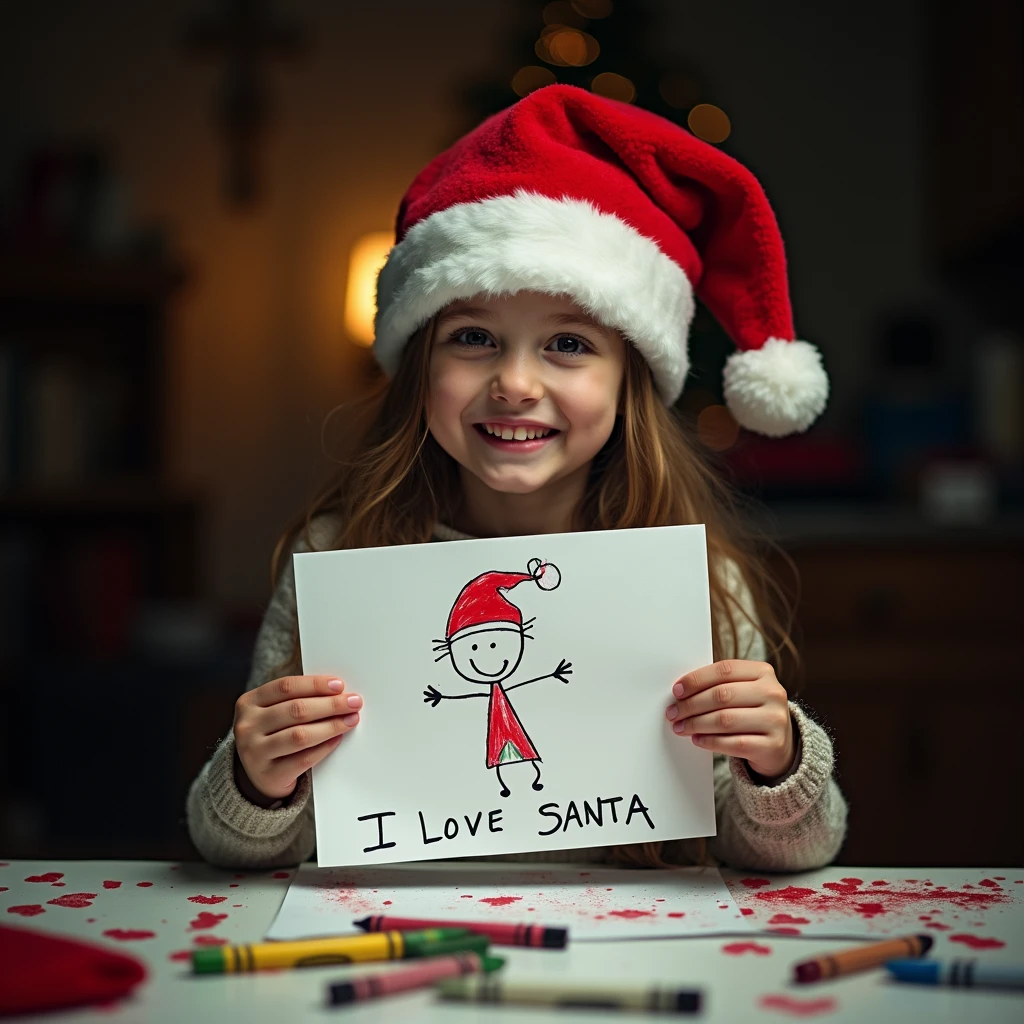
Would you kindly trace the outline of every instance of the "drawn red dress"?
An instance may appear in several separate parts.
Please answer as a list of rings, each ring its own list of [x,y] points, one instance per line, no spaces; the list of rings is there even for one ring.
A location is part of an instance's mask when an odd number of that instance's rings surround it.
[[[487,767],[492,768],[502,764],[524,761],[541,760],[500,684],[492,684],[488,712]]]

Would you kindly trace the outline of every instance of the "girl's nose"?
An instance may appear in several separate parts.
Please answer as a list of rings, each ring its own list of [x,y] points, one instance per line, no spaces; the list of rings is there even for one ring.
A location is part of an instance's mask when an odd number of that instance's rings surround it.
[[[543,394],[543,386],[540,375],[528,357],[523,355],[510,355],[500,361],[490,387],[490,397],[513,404],[539,400]]]

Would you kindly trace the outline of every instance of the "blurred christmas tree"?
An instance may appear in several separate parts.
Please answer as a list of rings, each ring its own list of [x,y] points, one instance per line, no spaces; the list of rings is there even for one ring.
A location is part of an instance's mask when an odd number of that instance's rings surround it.
[[[721,146],[729,137],[731,126],[726,113],[704,99],[699,71],[680,62],[671,65],[651,50],[659,28],[641,0],[554,0],[546,3],[521,0],[512,30],[507,60],[500,61],[493,77],[464,85],[461,98],[465,117],[459,135],[538,88],[557,83],[578,86],[598,94],[644,107],[682,126],[708,142]],[[735,348],[715,319],[699,305],[689,336],[690,375],[678,406],[687,418],[695,420],[704,408],[721,405],[721,373],[726,357]]]

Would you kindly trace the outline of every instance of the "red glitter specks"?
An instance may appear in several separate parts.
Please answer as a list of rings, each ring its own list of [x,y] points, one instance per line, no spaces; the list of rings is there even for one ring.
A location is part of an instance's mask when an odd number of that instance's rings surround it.
[[[229,883],[229,887],[239,887],[239,884],[237,883]]]
[[[1001,948],[1005,946],[1005,942],[999,939],[982,937],[964,933],[949,936],[950,941],[964,944],[973,949],[980,949]]]
[[[53,905],[68,908],[75,908],[79,909],[93,906],[91,900],[96,899],[97,893],[82,892],[66,894],[51,900],[47,901],[48,905]]]
[[[8,891],[9,887],[4,886],[0,886],[0,892],[7,891]]]
[[[61,872],[49,872],[39,875],[27,876],[24,881],[32,883],[52,883],[63,878],[64,874]]]
[[[650,911],[631,909],[625,909],[623,910],[616,910],[608,911],[608,915],[631,920],[655,915],[655,911]]]
[[[465,899],[472,899],[475,898],[471,895],[467,894],[463,894],[460,898]]]
[[[61,881],[59,882],[53,882],[49,884],[54,887],[65,887],[67,883]]]
[[[201,895],[194,895],[186,898],[191,902],[206,905],[214,905],[226,901],[227,897],[214,895],[207,896]]]
[[[864,889],[860,880],[853,878],[844,878],[837,882],[825,882],[820,891],[803,887],[791,886],[776,890],[763,890],[750,895],[752,899],[775,907],[797,906],[804,910],[827,912],[840,911],[868,918],[902,910],[913,910],[915,906],[924,903],[933,907],[939,902],[962,909],[986,909],[993,904],[1010,902],[1010,896],[1001,890],[988,888],[975,892],[936,886],[927,889],[890,886],[883,888]],[[870,894],[874,901],[866,903],[864,898]]]
[[[104,889],[117,889],[122,885],[122,881],[112,880],[104,880],[102,884]]]
[[[993,876],[994,880],[1001,881],[1006,880],[1006,876]]]
[[[88,923],[95,923],[97,919],[95,918],[87,918],[86,921]]]
[[[986,878],[980,881],[979,884],[981,886],[996,889],[1002,889],[995,880]]]
[[[768,923],[772,925],[781,925],[785,924],[794,925],[810,924],[810,919],[803,917],[796,917],[786,913],[778,913],[771,918]]]
[[[656,897],[655,902],[665,902],[665,898],[657,898]]]
[[[215,927],[222,921],[228,917],[228,913],[222,913],[218,914],[204,911],[199,913],[197,917],[190,922],[191,929],[195,930],[208,929]]]
[[[193,943],[198,946],[207,947],[220,946],[228,944],[229,940],[223,937],[211,935],[200,935],[193,938]]]
[[[506,906],[523,899],[521,896],[499,896],[495,897],[482,898],[478,901],[494,907]]]
[[[758,1004],[764,1009],[775,1010],[795,1016],[806,1017],[835,1011],[838,1004],[834,998],[824,997],[809,999],[802,999],[787,995],[772,994],[761,997]]]
[[[243,904],[232,904],[233,908],[240,908],[244,906]]]
[[[103,935],[119,941],[132,941],[150,939],[156,937],[156,933],[150,930],[113,928],[104,931]]]
[[[756,942],[736,942],[727,944],[722,947],[722,952],[731,955],[740,955],[748,952],[760,956],[768,955],[772,952],[771,947],[760,944]]]
[[[384,906],[391,906],[393,901],[389,900],[384,900],[383,903]]]
[[[756,889],[771,885],[771,880],[766,878],[753,877],[741,879],[741,883],[745,888]]]
[[[782,926],[780,927],[771,927],[766,930],[779,935],[786,935],[795,936],[803,934],[801,928],[786,926]]]
[[[141,881],[136,883],[136,887],[151,887],[154,883],[150,881]]]
[[[272,877],[276,879],[286,879],[290,877],[290,872],[284,871],[280,871],[273,873]]]
[[[753,916],[755,912],[753,909],[744,907],[745,908],[741,908],[741,914],[744,916]]]
[[[676,919],[685,917],[685,912],[669,912],[666,917]]]
[[[884,880],[875,880],[871,882],[871,886],[888,886],[890,883]]]
[[[173,952],[167,955],[169,960],[178,962],[191,961],[192,951],[187,949]]]
[[[11,906],[6,909],[8,913],[16,914],[21,916],[28,917],[35,916],[45,912],[45,908],[39,904],[34,904],[30,905],[21,905]]]

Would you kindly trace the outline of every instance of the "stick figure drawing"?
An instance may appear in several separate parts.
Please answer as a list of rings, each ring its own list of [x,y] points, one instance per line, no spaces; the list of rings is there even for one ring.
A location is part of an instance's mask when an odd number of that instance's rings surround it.
[[[436,708],[441,701],[489,696],[486,766],[495,770],[502,798],[511,793],[501,774],[501,767],[520,762],[532,762],[536,775],[531,787],[538,791],[542,789],[540,764],[542,760],[506,695],[513,689],[549,678],[567,684],[572,671],[571,663],[562,659],[554,672],[506,686],[502,685],[519,667],[534,619],[523,621],[521,610],[507,598],[506,593],[523,582],[535,582],[542,591],[552,591],[562,582],[558,567],[535,558],[528,561],[527,572],[487,571],[476,577],[463,587],[450,611],[444,639],[435,640],[436,662],[448,656],[457,674],[470,683],[487,688],[483,691],[450,695],[440,693],[432,684],[424,692],[424,702]]]

